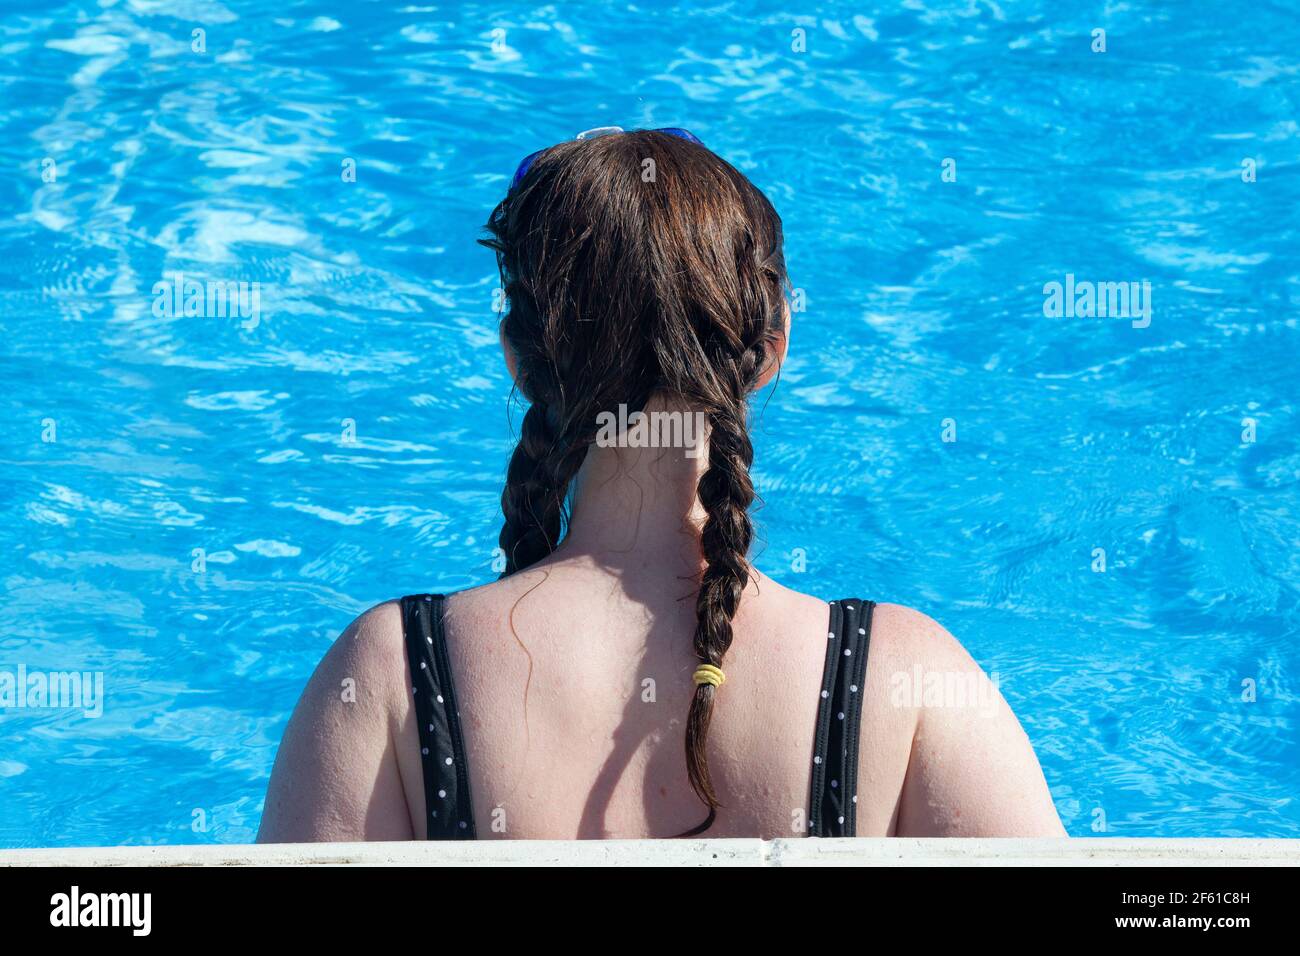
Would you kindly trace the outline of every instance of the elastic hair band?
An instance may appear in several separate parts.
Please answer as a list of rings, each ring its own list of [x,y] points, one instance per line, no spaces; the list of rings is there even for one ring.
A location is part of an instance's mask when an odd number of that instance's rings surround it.
[[[722,670],[711,664],[702,664],[693,672],[693,678],[695,685],[709,684],[716,688],[720,686],[725,680],[725,676]]]

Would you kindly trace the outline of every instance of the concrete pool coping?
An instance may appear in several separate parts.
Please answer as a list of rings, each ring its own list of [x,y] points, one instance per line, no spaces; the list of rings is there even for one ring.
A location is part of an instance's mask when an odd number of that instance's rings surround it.
[[[469,866],[480,865],[537,866],[805,866],[809,865],[928,866],[1300,866],[1300,840],[1268,839],[1141,839],[1137,838],[997,839],[840,838],[836,839],[621,840],[611,841],[496,841],[247,845],[186,845],[0,850],[0,866],[224,866],[257,865]]]

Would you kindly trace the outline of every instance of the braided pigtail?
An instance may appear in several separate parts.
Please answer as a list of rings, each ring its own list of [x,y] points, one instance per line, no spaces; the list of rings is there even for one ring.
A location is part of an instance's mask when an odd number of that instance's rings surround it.
[[[553,455],[558,439],[549,423],[547,405],[535,402],[529,408],[523,419],[519,441],[510,461],[501,501],[505,520],[499,536],[499,545],[506,558],[505,576],[534,563],[553,551],[559,541],[561,532],[563,491],[554,485],[546,463]]]
[[[694,648],[702,664],[720,668],[733,640],[732,622],[749,581],[748,554],[754,532],[748,509],[756,496],[749,473],[754,456],[746,419],[748,385],[764,352],[761,345],[746,352],[730,383],[723,383],[731,401],[709,413],[709,444],[708,467],[698,482],[698,498],[706,516],[701,531],[701,551],[705,564],[697,594]],[[713,683],[697,683],[687,716],[685,742],[688,777],[694,792],[708,808],[708,818],[684,836],[705,832],[714,822],[719,805],[709,772],[706,745],[717,689]]]
[[[569,488],[584,459],[591,439],[590,430],[579,425],[555,427],[554,420],[559,417],[553,406],[539,400],[531,405],[523,420],[520,437],[508,467],[506,484],[502,494],[502,508],[505,520],[499,538],[499,545],[507,558],[502,578],[530,566],[553,552],[561,539],[567,514],[566,502]],[[581,424],[589,417],[585,411],[577,411],[574,421]]]

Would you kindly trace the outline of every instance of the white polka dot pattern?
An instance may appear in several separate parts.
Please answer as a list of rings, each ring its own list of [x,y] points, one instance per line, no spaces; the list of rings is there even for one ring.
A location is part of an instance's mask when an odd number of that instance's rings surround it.
[[[419,730],[426,804],[427,839],[475,839],[475,831],[464,747],[443,628],[444,597],[440,595],[418,595],[403,598],[401,604],[408,663]]]
[[[858,748],[862,695],[858,692],[864,681],[873,603],[854,598],[830,603],[831,619],[815,735],[811,786],[809,835],[821,837],[855,836],[856,832],[856,803]]]

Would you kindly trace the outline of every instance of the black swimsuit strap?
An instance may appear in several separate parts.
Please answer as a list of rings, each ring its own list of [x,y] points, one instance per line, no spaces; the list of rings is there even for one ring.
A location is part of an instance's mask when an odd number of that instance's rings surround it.
[[[443,627],[444,595],[415,595],[401,598],[403,627],[421,750],[428,836],[429,840],[474,839],[476,835],[465,751]]]
[[[831,603],[826,658],[817,719],[810,801],[809,835],[821,837],[847,837],[856,835],[856,813],[859,736],[865,671],[874,602],[850,598]]]

